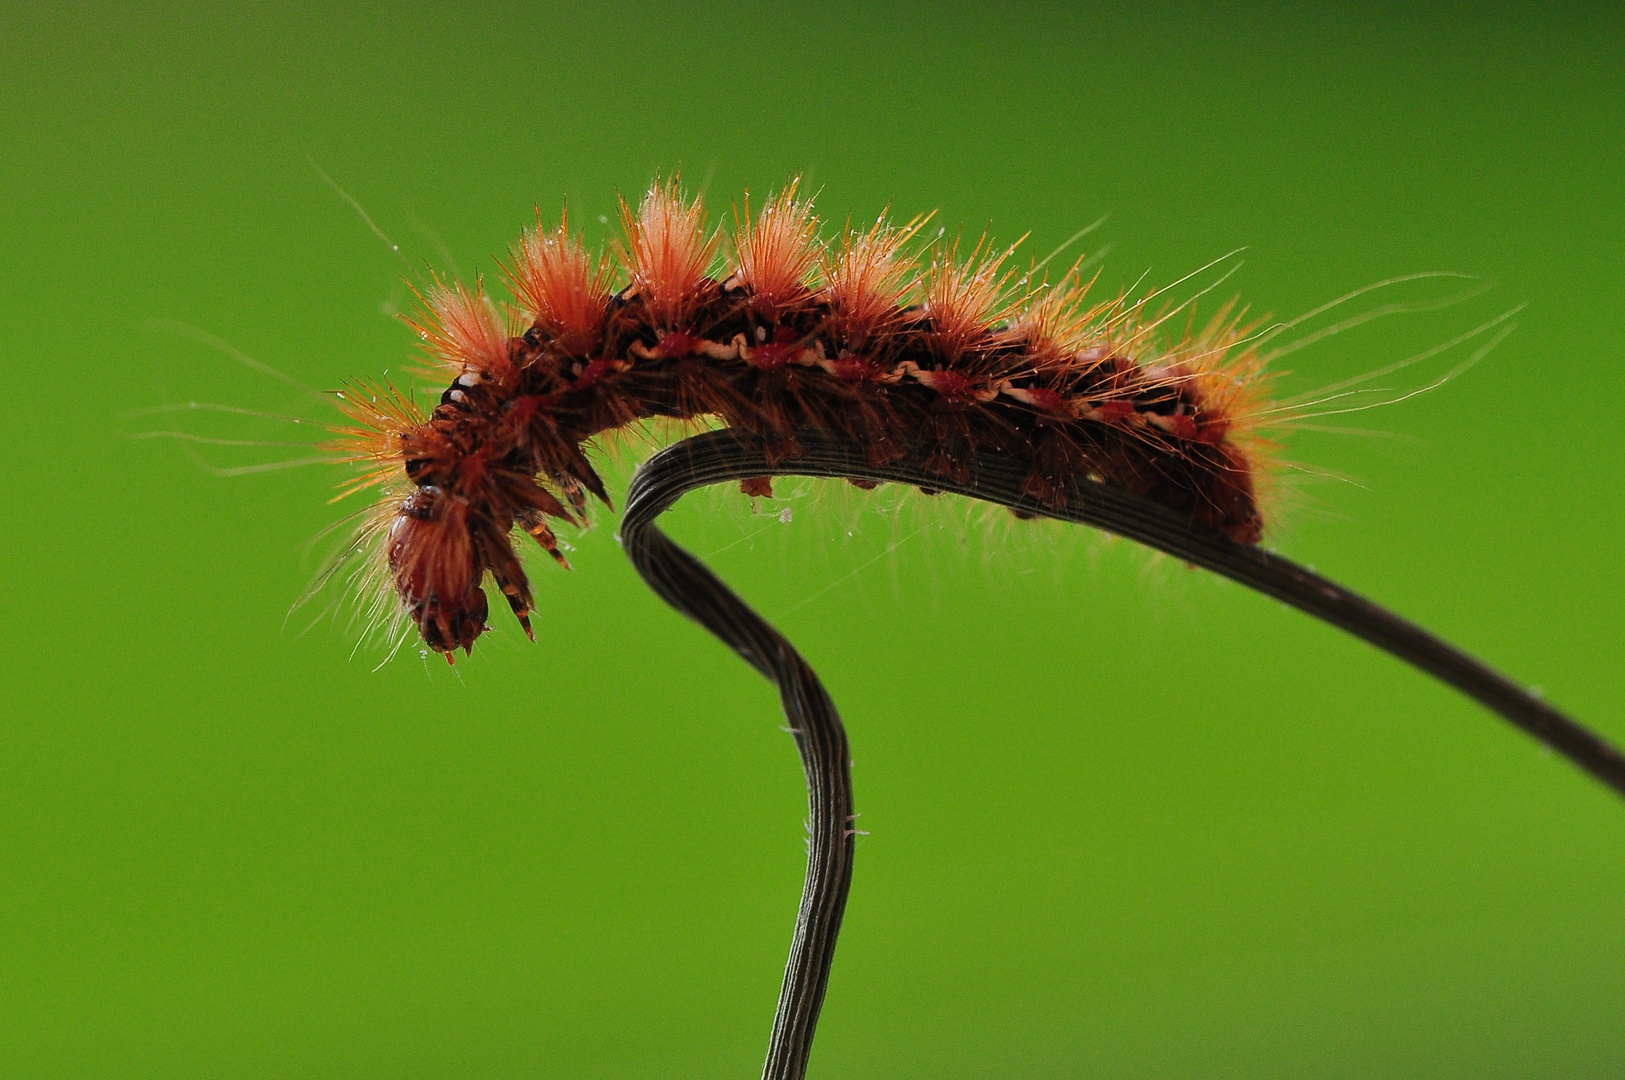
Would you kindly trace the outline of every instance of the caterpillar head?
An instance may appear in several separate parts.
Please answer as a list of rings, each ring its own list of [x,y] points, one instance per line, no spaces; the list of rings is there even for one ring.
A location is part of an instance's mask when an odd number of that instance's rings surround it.
[[[436,486],[420,487],[403,501],[388,534],[387,562],[404,609],[430,648],[448,654],[458,648],[469,651],[475,639],[487,629],[488,603],[480,583],[486,569],[470,532],[467,501]]]
[[[374,553],[356,580],[365,613],[385,624],[403,618],[414,624],[428,647],[449,657],[456,648],[467,652],[488,626],[489,607],[482,583],[488,573],[533,641],[528,614],[534,609],[528,581],[515,548],[516,526],[568,568],[548,519],[583,525],[588,492],[608,500],[603,485],[574,442],[560,436],[543,396],[524,394],[503,401],[479,373],[462,373],[431,415],[391,388],[357,384],[346,389],[341,402],[356,426],[336,429],[341,438],[330,445],[348,461],[363,463],[366,469],[346,486],[346,493],[373,488],[383,493],[350,550]]]

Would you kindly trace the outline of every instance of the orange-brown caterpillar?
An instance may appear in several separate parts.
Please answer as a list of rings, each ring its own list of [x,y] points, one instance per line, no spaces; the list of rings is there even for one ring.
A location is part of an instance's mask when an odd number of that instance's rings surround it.
[[[386,387],[359,386],[342,398],[354,426],[341,429],[342,458],[368,465],[349,491],[379,485],[386,493],[359,538],[377,549],[376,577],[391,586],[430,649],[467,651],[488,625],[483,580],[488,572],[529,634],[533,597],[513,543],[517,526],[564,564],[549,519],[580,522],[589,495],[609,499],[584,450],[592,439],[646,418],[713,419],[764,438],[773,463],[796,457],[798,429],[833,429],[860,442],[876,465],[926,451],[926,471],[964,483],[978,450],[996,451],[1028,462],[1027,494],[1058,508],[1084,478],[1145,498],[1242,543],[1256,543],[1264,527],[1256,493],[1262,444],[1251,420],[1260,413],[1262,365],[1238,316],[1227,307],[1202,330],[1169,347],[1153,340],[1160,323],[1124,298],[1091,305],[1077,268],[1053,288],[1033,285],[984,242],[961,261],[954,245],[938,244],[926,260],[907,249],[920,223],[846,231],[833,245],[820,243],[818,220],[792,184],[755,214],[736,215],[726,274],[712,275],[723,236],[707,231],[704,208],[670,183],[655,183],[635,211],[622,202],[625,237],[614,260],[589,252],[564,222],[523,235],[507,271],[517,307],[502,314],[479,287],[436,283],[415,326],[450,384],[428,417],[406,396]],[[753,495],[769,491],[766,479],[743,485]]]

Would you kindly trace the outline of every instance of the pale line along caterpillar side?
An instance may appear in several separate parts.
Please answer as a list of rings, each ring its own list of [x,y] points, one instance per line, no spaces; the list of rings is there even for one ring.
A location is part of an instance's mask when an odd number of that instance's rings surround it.
[[[481,290],[436,284],[418,328],[451,384],[429,417],[392,388],[360,386],[342,397],[352,421],[334,448],[366,469],[348,490],[384,489],[351,550],[372,549],[371,576],[436,651],[470,650],[488,615],[482,581],[489,572],[528,634],[533,600],[510,539],[516,524],[564,563],[547,519],[580,520],[589,494],[609,500],[584,451],[591,439],[646,418],[720,419],[730,430],[695,436],[659,453],[635,477],[621,534],[630,557],[660,596],[704,625],[777,684],[807,774],[812,834],[807,879],[763,1076],[780,1080],[804,1075],[851,878],[853,804],[845,729],[815,674],[783,637],[653,525],[656,518],[690,488],[732,480],[754,495],[769,493],[771,475],[841,476],[865,486],[891,481],[1001,503],[1022,516],[1047,516],[1103,527],[1228,576],[1353,633],[1466,692],[1625,793],[1625,760],[1615,748],[1492,670],[1385,610],[1257,546],[1265,525],[1256,493],[1269,446],[1260,429],[1295,410],[1267,404],[1257,334],[1229,309],[1178,344],[1157,346],[1152,335],[1169,319],[1123,297],[1090,307],[1078,274],[1013,302],[1009,253],[978,247],[964,263],[942,247],[922,272],[904,251],[916,225],[847,231],[835,249],[819,249],[817,221],[792,184],[753,218],[747,206],[733,238],[733,272],[719,280],[709,273],[720,239],[706,232],[701,205],[658,183],[634,213],[625,207],[627,286],[611,294],[612,264],[588,252],[566,227],[526,234],[509,270],[524,326],[509,325]]]

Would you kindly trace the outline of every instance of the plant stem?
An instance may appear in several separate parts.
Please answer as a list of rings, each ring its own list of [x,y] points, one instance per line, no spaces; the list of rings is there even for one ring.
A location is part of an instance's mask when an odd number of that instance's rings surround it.
[[[810,840],[807,871],[794,936],[763,1073],[764,1080],[800,1080],[804,1076],[819,1013],[824,999],[851,878],[855,833],[849,750],[846,734],[834,704],[810,666],[781,634],[732,592],[695,557],[668,539],[653,522],[687,490],[713,482],[685,470],[667,450],[639,470],[629,494],[620,534],[623,546],[644,579],[662,599],[712,632],[779,688],[783,709],[804,766],[809,793]]]
[[[1625,794],[1625,756],[1614,746],[1500,674],[1428,632],[1307,569],[1256,546],[1241,545],[1152,503],[1099,484],[1081,483],[1064,510],[1055,510],[1022,492],[1030,466],[1007,455],[979,454],[971,462],[971,481],[963,484],[926,471],[918,457],[874,466],[861,443],[833,430],[804,430],[795,435],[804,452],[771,465],[761,439],[730,428],[690,437],[656,454],[639,469],[630,488],[621,530],[622,544],[640,573],[661,598],[715,634],[777,685],[807,775],[812,833],[804,891],[763,1080],[802,1080],[827,983],[851,875],[853,844],[849,751],[839,715],[815,674],[785,638],[700,563],[656,528],[655,519],[690,489],[756,477],[790,475],[902,483],[996,503],[1027,514],[1094,526],[1136,541],[1241,583],[1353,634],[1455,687],[1562,754],[1619,793]]]

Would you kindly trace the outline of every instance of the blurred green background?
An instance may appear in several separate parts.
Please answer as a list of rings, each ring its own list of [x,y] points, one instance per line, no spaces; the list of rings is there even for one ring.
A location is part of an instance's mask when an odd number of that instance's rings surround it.
[[[218,479],[156,429],[249,440],[312,439],[314,430],[236,414],[130,414],[193,400],[324,420],[327,407],[153,321],[186,323],[321,389],[407,364],[404,267],[311,167],[313,159],[362,203],[413,266],[485,273],[539,206],[551,217],[563,195],[596,240],[615,197],[677,167],[715,206],[803,171],[829,219],[940,208],[944,225],[1030,239],[1038,255],[1107,211],[1105,286],[1168,281],[1245,244],[1247,266],[1222,289],[1285,316],[1395,274],[1451,269],[1498,282],[1488,297],[1333,338],[1292,356],[1281,391],[1295,394],[1409,355],[1526,301],[1519,330],[1466,377],[1403,404],[1344,419],[1392,438],[1296,434],[1274,545],[1460,643],[1621,741],[1625,385],[1625,55],[1618,12],[1362,6],[1306,15],[1283,6],[966,9],[954,6],[518,6],[454,12],[423,5],[241,9],[171,4],[9,6],[0,21],[0,352],[7,366],[3,602],[12,659],[0,681],[0,1074],[22,1077],[749,1077],[759,1069],[801,883],[805,803],[800,770],[768,685],[643,588],[615,545],[613,515],[579,538],[571,575],[534,562],[542,605],[538,647],[500,626],[454,673],[409,651],[380,670],[344,626],[283,617],[320,565],[334,472],[310,467]],[[794,499],[757,510],[731,491],[691,496],[670,527],[786,630],[823,674],[849,722],[864,829],[852,902],[812,1068],[816,1077],[1603,1077],[1625,1070],[1625,804],[1461,697],[1304,616],[1126,545],[913,499],[788,485]],[[213,466],[296,459],[307,450],[199,447]],[[1459,351],[1381,384],[1414,390],[1463,357]]]

